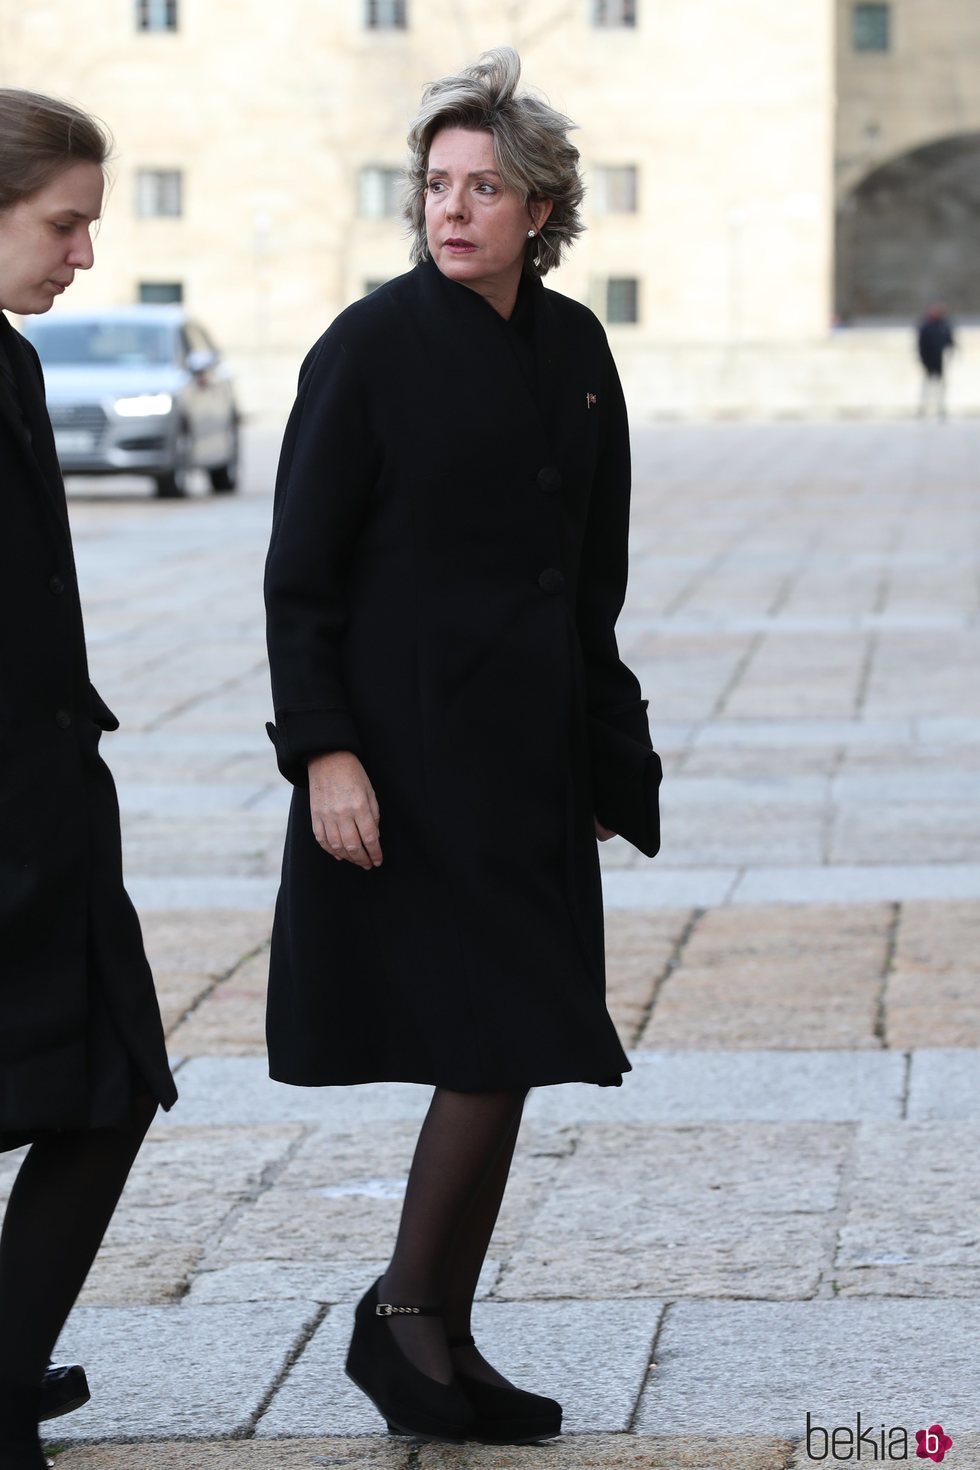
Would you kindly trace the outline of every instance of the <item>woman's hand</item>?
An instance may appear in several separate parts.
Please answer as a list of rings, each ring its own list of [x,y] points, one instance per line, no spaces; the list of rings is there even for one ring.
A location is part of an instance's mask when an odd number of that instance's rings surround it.
[[[336,751],[312,757],[308,762],[311,819],[314,836],[320,846],[338,860],[346,860],[366,870],[382,865],[382,855],[379,838],[380,811],[374,790],[359,759],[351,751]]]
[[[617,835],[614,831],[608,829],[601,824],[598,818],[594,817],[594,822],[595,834],[598,841],[603,842]]]

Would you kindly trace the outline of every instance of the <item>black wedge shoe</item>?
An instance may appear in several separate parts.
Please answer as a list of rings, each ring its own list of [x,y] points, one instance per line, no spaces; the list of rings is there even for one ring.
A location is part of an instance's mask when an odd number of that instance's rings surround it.
[[[379,1281],[361,1299],[355,1313],[355,1326],[346,1361],[346,1373],[372,1402],[385,1419],[391,1432],[429,1439],[458,1442],[469,1436],[475,1415],[468,1399],[454,1383],[443,1384],[423,1373],[405,1356],[390,1330],[387,1319],[396,1314],[440,1316],[440,1310],[426,1307],[394,1305],[379,1301]]]
[[[557,1401],[519,1389],[490,1384],[469,1376],[457,1369],[455,1376],[461,1390],[472,1406],[476,1418],[468,1437],[489,1444],[527,1444],[553,1438],[561,1434],[562,1408]],[[472,1335],[448,1339],[449,1348],[474,1345]]]
[[[41,1382],[38,1420],[45,1421],[65,1415],[75,1411],[89,1401],[91,1397],[83,1365],[49,1365]]]
[[[49,1463],[42,1452],[38,1432],[40,1392],[36,1388],[0,1380],[0,1470],[47,1470]]]

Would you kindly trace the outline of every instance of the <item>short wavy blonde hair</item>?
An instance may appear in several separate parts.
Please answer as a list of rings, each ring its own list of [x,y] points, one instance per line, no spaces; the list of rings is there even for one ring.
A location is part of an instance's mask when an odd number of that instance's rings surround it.
[[[565,116],[529,93],[516,94],[521,74],[521,60],[514,48],[502,47],[484,53],[479,62],[458,74],[430,83],[408,134],[410,158],[406,171],[404,215],[411,235],[411,259],[416,264],[429,258],[425,221],[426,180],[430,148],[437,133],[449,127],[492,133],[497,166],[505,183],[519,192],[526,201],[548,199],[554,206],[545,226],[528,246],[526,267],[541,276],[559,265],[563,254],[584,228],[579,211],[584,193],[577,150],[567,136],[576,125]]]

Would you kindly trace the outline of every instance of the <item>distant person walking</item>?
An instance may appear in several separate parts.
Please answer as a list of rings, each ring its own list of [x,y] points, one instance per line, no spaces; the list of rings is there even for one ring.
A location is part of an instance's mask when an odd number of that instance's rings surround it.
[[[925,416],[931,403],[935,403],[936,415],[941,419],[946,418],[946,384],[944,372],[945,356],[956,347],[952,325],[945,305],[936,302],[926,313],[919,323],[917,341],[919,357],[924,374],[918,415]]]
[[[50,1355],[90,1268],[157,1105],[170,1108],[176,1095],[167,1059],[159,1011],[135,913],[123,888],[118,807],[113,781],[97,750],[102,732],[119,725],[90,682],[65,498],[37,355],[3,313],[42,314],[94,260],[90,226],[101,216],[107,139],[97,123],[75,108],[27,91],[0,89],[0,793],[0,1151],[31,1145],[13,1183],[0,1237],[0,1470],[44,1470],[37,1423],[82,1404],[89,1395],[81,1367],[48,1369]]]

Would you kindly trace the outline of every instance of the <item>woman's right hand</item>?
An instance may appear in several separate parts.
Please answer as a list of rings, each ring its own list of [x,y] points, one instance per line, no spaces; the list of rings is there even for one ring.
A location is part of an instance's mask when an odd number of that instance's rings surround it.
[[[338,860],[346,860],[366,870],[382,865],[382,855],[379,837],[380,811],[375,793],[360,760],[351,751],[335,751],[313,757],[308,762],[310,805],[313,833],[319,845]]]

